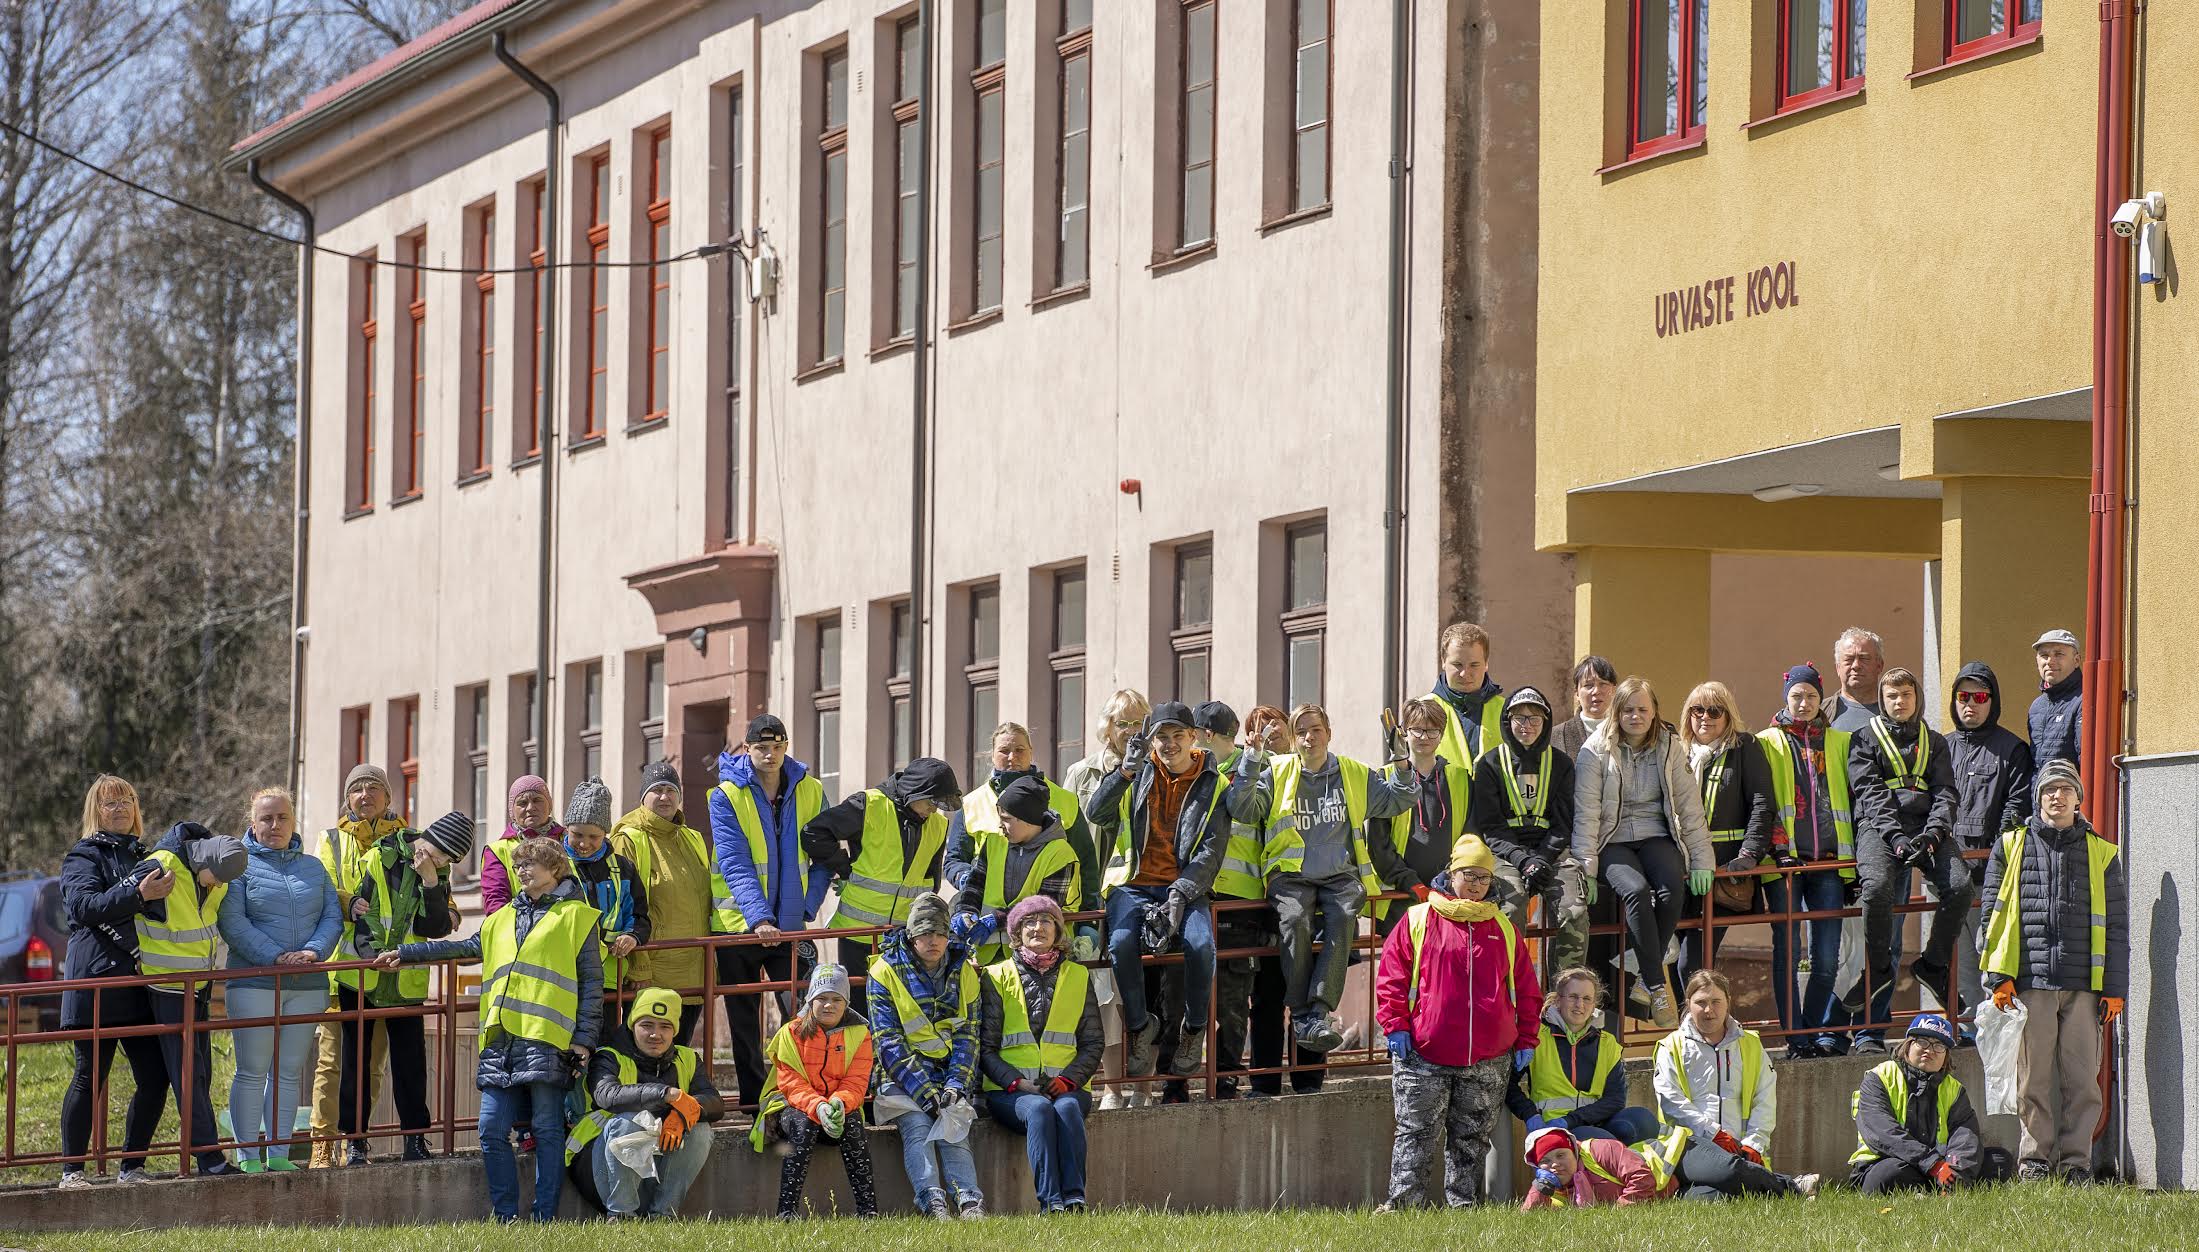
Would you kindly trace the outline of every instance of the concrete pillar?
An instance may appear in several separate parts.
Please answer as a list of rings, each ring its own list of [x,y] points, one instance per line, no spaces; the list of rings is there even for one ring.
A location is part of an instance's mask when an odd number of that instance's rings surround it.
[[[1941,535],[1939,669],[1949,683],[1964,662],[1982,660],[1992,665],[2002,684],[2004,721],[2022,733],[2023,714],[2036,690],[2036,672],[2030,645],[2046,629],[2063,627],[2080,632],[2084,614],[2087,482],[2075,478],[1955,477],[1943,479]],[[1950,715],[1944,692],[1934,692],[1927,706],[1940,712],[1942,725]]]
[[[1655,684],[1664,717],[1677,723],[1686,694],[1710,671],[1711,555],[1705,550],[1597,547],[1579,550],[1575,562],[1575,654],[1597,653],[1609,659],[1621,675],[1642,674]],[[1563,707],[1569,693],[1546,692]]]

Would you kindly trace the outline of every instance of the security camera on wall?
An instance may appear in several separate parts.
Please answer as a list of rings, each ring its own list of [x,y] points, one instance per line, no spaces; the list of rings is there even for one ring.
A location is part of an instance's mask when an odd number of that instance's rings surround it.
[[[2112,218],[2111,227],[2114,233],[2119,237],[2127,239],[2135,234],[2140,224],[2147,215],[2145,201],[2133,198],[2121,204]]]

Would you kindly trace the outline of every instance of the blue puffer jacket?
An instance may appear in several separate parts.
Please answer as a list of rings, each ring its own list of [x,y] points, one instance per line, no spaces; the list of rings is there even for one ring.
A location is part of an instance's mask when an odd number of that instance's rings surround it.
[[[228,890],[218,911],[218,930],[230,949],[229,968],[249,968],[273,965],[282,953],[309,949],[325,960],[334,951],[340,937],[341,917],[337,894],[320,859],[303,851],[302,839],[294,834],[286,848],[270,848],[248,835],[245,840],[249,855],[245,872]],[[272,978],[237,979],[230,987],[269,988],[275,984]],[[285,989],[312,985],[308,980],[285,980]]]

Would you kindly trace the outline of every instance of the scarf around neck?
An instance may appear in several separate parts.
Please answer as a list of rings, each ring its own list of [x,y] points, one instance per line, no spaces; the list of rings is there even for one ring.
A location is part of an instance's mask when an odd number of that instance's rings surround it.
[[[1495,902],[1487,900],[1469,900],[1431,892],[1429,903],[1436,912],[1447,920],[1462,924],[1492,920],[1497,917],[1500,910]]]

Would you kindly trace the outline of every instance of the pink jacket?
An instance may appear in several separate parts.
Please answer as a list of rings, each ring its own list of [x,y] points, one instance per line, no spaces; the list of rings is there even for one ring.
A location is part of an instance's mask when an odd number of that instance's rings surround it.
[[[1398,924],[1385,940],[1376,975],[1377,1021],[1384,1034],[1409,1030],[1414,1048],[1429,1063],[1462,1068],[1534,1043],[1542,998],[1526,940],[1518,942],[1514,959],[1514,985],[1508,988],[1504,972],[1504,939],[1497,920],[1465,924],[1448,921],[1431,907],[1428,911],[1418,1000],[1408,1008],[1408,995],[1414,960],[1409,921]]]
[[[1676,1190],[1676,1182],[1668,1182],[1664,1192],[1657,1188],[1652,1173],[1640,1155],[1628,1146],[1609,1139],[1578,1140],[1579,1151],[1619,1181],[1615,1183],[1595,1175],[1584,1163],[1574,1173],[1569,1194],[1564,1195],[1564,1203],[1573,1207],[1588,1207],[1601,1204],[1624,1206],[1654,1201]],[[1550,1206],[1550,1198],[1531,1187],[1522,1205],[1523,1210]]]

